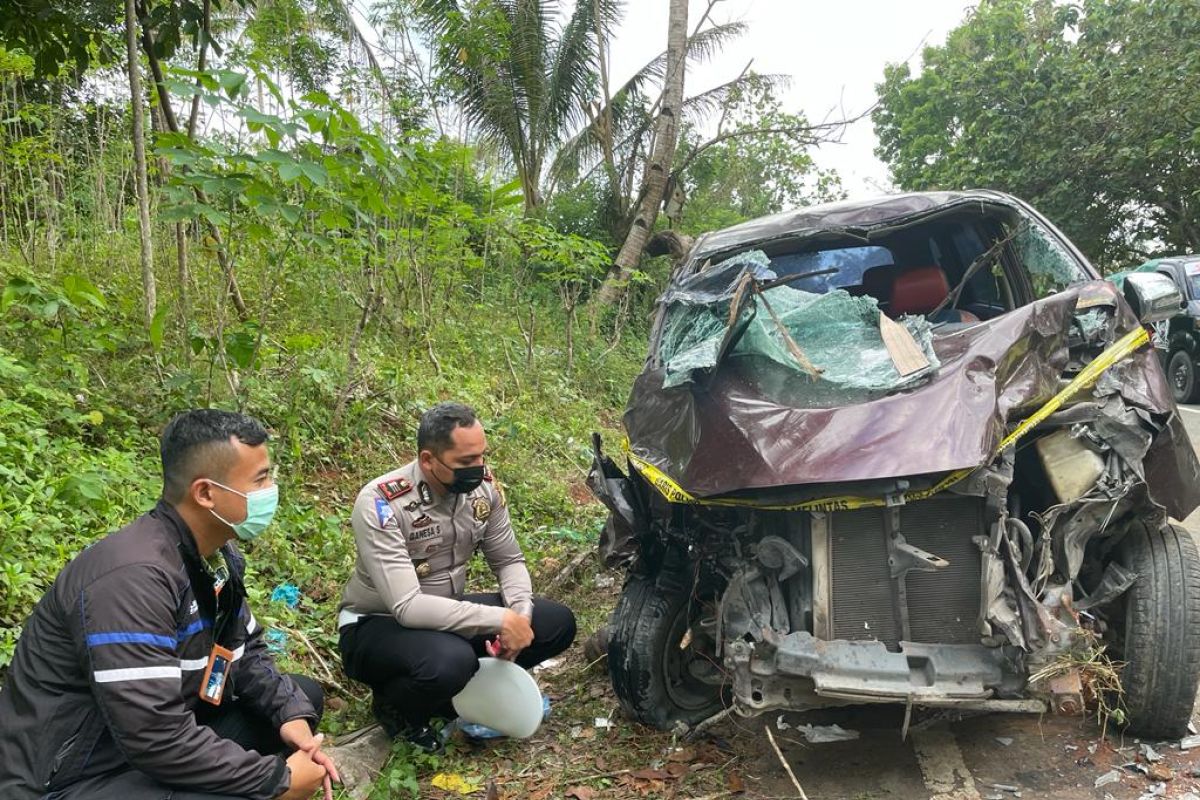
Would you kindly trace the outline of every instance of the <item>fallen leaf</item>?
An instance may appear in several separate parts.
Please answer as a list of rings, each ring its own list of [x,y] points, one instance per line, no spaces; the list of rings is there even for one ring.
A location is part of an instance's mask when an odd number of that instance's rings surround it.
[[[688,764],[673,762],[667,764],[665,768],[671,778],[678,779],[688,774],[690,768]]]
[[[696,759],[697,751],[691,747],[685,747],[671,753],[666,760],[673,762],[679,762],[686,763],[691,762]]]
[[[665,780],[671,777],[666,771],[646,768],[629,773],[632,778],[645,781]]]
[[[565,795],[566,798],[574,798],[574,800],[594,800],[596,793],[592,788],[584,786],[578,786],[568,789]]]
[[[438,773],[431,779],[431,785],[437,788],[458,793],[464,795],[468,795],[479,791],[482,787],[479,781],[465,778],[455,773]]]
[[[735,770],[730,770],[726,776],[726,786],[729,791],[736,794],[745,792],[745,786],[739,772]]]
[[[486,800],[501,800],[501,796],[494,780],[489,780],[486,793]]]
[[[1147,775],[1153,780],[1163,782],[1174,780],[1175,775],[1174,771],[1165,765],[1156,763],[1151,766]]]

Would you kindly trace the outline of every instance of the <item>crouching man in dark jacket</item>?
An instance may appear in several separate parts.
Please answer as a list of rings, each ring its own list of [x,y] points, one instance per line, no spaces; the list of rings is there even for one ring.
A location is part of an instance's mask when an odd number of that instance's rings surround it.
[[[338,777],[315,732],[322,701],[321,688],[310,679],[278,673],[261,638],[262,632],[246,604],[243,561],[231,540],[255,538],[271,520],[277,501],[263,426],[247,416],[216,410],[192,410],[173,419],[161,437],[164,490],[158,506],[132,523],[88,547],[64,568],[26,622],[0,700],[0,798],[7,800],[213,800],[234,798],[302,800]]]

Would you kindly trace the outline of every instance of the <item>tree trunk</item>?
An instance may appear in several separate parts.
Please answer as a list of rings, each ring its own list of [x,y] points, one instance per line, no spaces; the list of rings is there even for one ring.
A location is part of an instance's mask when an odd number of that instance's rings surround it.
[[[147,328],[151,326],[156,313],[156,289],[153,268],[153,257],[150,220],[144,126],[143,100],[137,39],[137,18],[134,7],[134,0],[125,0],[127,63],[131,97],[132,133],[136,178],[136,191],[139,221],[140,257],[144,298],[144,315]]]
[[[205,219],[205,224],[214,243],[216,255],[224,277],[229,297],[234,306],[240,320],[244,322],[250,319],[249,310],[241,294],[231,258],[226,247],[219,227],[209,220]],[[155,54],[153,33],[143,25],[142,46],[147,57],[166,129],[173,133],[182,132],[170,101],[161,64]],[[205,192],[200,187],[194,187],[194,192],[199,202],[207,204],[208,200]],[[142,7],[141,12],[144,19],[148,9]]]
[[[637,209],[632,225],[610,271],[596,298],[598,305],[610,305],[622,295],[648,241],[662,203],[676,147],[680,112],[683,103],[686,57],[688,0],[671,0],[669,10],[667,62],[661,108],[655,124],[654,145],[644,173]]]

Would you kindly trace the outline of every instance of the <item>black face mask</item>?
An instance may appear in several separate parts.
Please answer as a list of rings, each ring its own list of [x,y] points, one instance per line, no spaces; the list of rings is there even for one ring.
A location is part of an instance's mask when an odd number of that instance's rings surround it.
[[[483,481],[485,473],[485,466],[481,465],[465,467],[451,468],[439,459],[442,466],[452,471],[454,478],[452,482],[445,484],[447,491],[457,494],[467,494],[479,487]]]

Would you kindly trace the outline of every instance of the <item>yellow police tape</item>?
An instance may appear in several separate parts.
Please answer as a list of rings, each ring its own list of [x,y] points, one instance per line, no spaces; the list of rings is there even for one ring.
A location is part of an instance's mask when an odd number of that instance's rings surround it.
[[[880,497],[852,496],[835,496],[788,504],[775,504],[749,499],[717,498],[698,498],[688,492],[661,470],[632,452],[629,441],[624,439],[623,448],[631,464],[668,502],[680,504],[750,508],[775,511],[834,511],[887,506],[887,499]],[[1049,401],[1021,423],[999,443],[989,462],[1060,408],[1076,393],[1093,385],[1107,369],[1127,357],[1149,341],[1148,332],[1140,326],[1118,340],[1083,368],[1075,378]],[[977,467],[952,471],[930,488],[904,493],[901,497],[904,502],[924,500],[937,494],[970,475]]]

